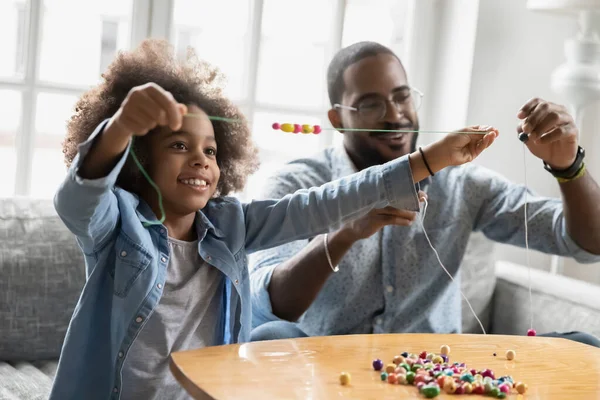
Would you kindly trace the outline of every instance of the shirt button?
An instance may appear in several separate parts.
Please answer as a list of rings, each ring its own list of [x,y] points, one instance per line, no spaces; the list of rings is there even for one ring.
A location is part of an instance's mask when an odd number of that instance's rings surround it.
[[[127,252],[125,251],[123,251],[120,253],[121,257],[126,257],[127,256]]]
[[[386,288],[386,289],[388,293],[392,293],[394,290],[393,286],[389,285]]]
[[[163,286],[160,282],[158,285],[157,283],[157,287],[160,289],[162,289],[162,285]]]
[[[163,263],[166,262],[166,258],[165,257],[161,257],[161,260]]]
[[[136,319],[137,324],[138,323],[141,323],[143,320],[144,319],[140,316],[139,315]]]
[[[377,318],[376,321],[375,321],[377,325],[381,325],[383,321],[382,322],[382,318]]]
[[[163,228],[161,228],[160,231],[161,234],[165,234],[166,232],[167,231]]]
[[[235,281],[236,286],[238,283],[239,285],[239,281],[237,278]]]
[[[207,261],[211,261],[212,259],[212,257],[211,256],[207,256]]]
[[[121,358],[125,355],[124,354],[123,352],[119,352],[118,355],[119,358]]]

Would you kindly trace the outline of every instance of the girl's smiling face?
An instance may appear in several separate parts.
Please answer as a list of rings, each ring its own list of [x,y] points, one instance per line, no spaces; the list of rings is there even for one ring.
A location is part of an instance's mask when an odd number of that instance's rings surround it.
[[[188,112],[194,116],[184,116],[181,129],[175,132],[167,128],[163,128],[155,134],[149,135],[149,156],[148,170],[150,175],[162,193],[164,206],[167,217],[172,216],[182,217],[204,208],[209,200],[215,193],[220,176],[220,171],[217,161],[217,145],[212,124],[205,112],[195,105],[188,105]],[[159,216],[157,200],[152,201],[156,196],[151,187],[146,192],[150,196],[144,196],[149,202],[157,216]]]

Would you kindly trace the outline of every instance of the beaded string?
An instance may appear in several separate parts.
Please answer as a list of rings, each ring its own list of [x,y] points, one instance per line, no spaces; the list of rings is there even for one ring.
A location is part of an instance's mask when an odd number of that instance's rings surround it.
[[[524,168],[525,188],[525,196],[524,213],[524,229],[526,252],[526,262],[528,270],[528,276],[530,311],[530,329],[528,333],[533,331],[533,316],[532,293],[531,275],[530,256],[528,238],[528,191],[527,168],[527,151],[526,146],[527,145],[523,144],[523,164]]]

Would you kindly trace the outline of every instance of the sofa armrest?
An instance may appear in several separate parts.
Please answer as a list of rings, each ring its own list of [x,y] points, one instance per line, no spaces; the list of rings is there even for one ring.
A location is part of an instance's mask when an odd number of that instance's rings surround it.
[[[531,268],[531,290],[533,314],[533,327],[539,333],[580,331],[600,337],[600,286],[558,275],[553,275],[547,272]],[[492,313],[492,333],[524,335],[531,326],[530,309],[528,268],[523,266],[504,261],[497,261],[495,270],[497,281],[494,293]]]

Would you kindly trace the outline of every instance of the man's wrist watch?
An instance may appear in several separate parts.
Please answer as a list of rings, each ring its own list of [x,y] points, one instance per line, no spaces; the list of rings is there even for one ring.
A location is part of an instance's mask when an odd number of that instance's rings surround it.
[[[576,176],[583,166],[583,162],[585,155],[585,150],[580,146],[578,146],[575,160],[571,166],[566,169],[561,170],[557,170],[553,169],[543,160],[544,169],[553,175],[554,177],[564,179],[568,179],[572,178]]]

